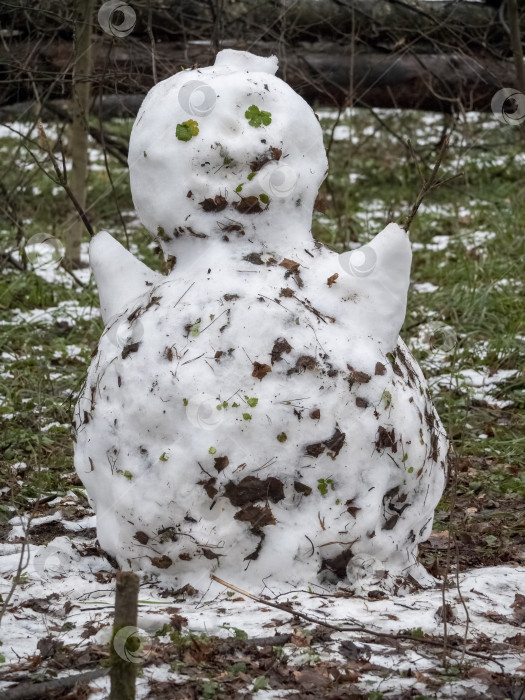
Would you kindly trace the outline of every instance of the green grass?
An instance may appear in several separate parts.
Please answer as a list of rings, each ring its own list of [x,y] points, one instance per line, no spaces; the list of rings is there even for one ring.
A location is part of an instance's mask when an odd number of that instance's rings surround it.
[[[414,351],[432,385],[434,399],[458,457],[490,458],[490,463],[473,478],[459,484],[460,493],[525,496],[525,398],[525,327],[523,275],[525,256],[522,140],[516,131],[497,122],[488,114],[456,125],[442,174],[451,175],[461,169],[464,175],[443,186],[429,197],[411,228],[411,238],[415,244],[412,272],[413,283],[430,282],[438,287],[433,293],[410,292],[402,336]],[[20,272],[6,264],[0,284],[0,481],[12,487],[0,497],[0,517],[8,517],[7,507],[24,507],[36,497],[63,493],[76,484],[72,472],[73,446],[68,426],[76,393],[84,380],[91,353],[103,329],[100,318],[33,323],[15,322],[14,310],[25,312],[56,307],[63,302],[74,301],[87,310],[99,305],[93,282],[83,290],[69,283],[47,282],[31,270]],[[313,235],[341,251],[352,242],[365,243],[389,221],[400,221],[420,189],[419,175],[403,141],[410,138],[426,170],[432,166],[443,124],[442,117],[411,113],[381,112],[382,125],[371,113],[358,110],[339,119],[336,136],[345,128],[351,139],[333,141],[330,147],[330,175],[320,191],[328,206],[324,214],[314,214]],[[13,202],[27,238],[44,230],[62,239],[72,212],[65,196],[34,164],[23,148],[15,154],[17,138],[3,135],[0,142],[4,165],[0,170],[5,190],[17,190]],[[92,143],[94,168],[89,175],[88,213],[95,231],[105,227],[125,243],[123,217],[134,252],[150,266],[162,270],[162,263],[150,244],[149,236],[133,215],[127,171],[109,156],[114,189],[110,185],[101,152]],[[460,373],[474,369],[489,375],[501,370],[514,370],[516,375],[482,390],[484,397],[460,380]],[[428,323],[442,324],[455,338],[451,346],[430,348],[420,341]],[[11,220],[0,214],[1,249],[17,249],[17,231]],[[119,120],[107,126],[126,141],[132,123]],[[448,245],[440,250],[425,249],[435,236],[446,236]],[[328,146],[334,120],[320,114]],[[20,485],[11,465],[22,462],[27,465]],[[491,399],[512,402],[507,408],[490,405]],[[480,230],[492,235],[476,242],[471,237]],[[81,347],[79,355],[71,356],[69,346]],[[42,429],[56,421],[59,425],[48,430]],[[14,154],[16,167],[7,166]]]

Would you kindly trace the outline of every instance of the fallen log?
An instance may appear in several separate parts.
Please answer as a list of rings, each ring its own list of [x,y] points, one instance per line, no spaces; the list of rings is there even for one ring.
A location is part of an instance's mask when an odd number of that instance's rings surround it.
[[[25,683],[13,688],[7,689],[2,696],[3,700],[34,700],[37,698],[47,698],[53,692],[59,690],[68,690],[74,688],[76,685],[88,683],[93,680],[103,677],[109,673],[109,669],[97,669],[86,672],[67,676],[47,681],[35,683]]]
[[[515,69],[511,59],[499,59],[487,54],[480,55],[416,53],[406,50],[390,53],[381,51],[352,53],[350,49],[333,43],[282,50],[274,44],[260,42],[250,49],[261,55],[280,55],[280,75],[311,104],[324,106],[351,105],[370,107],[433,110],[445,112],[467,110],[489,111],[492,97],[498,89],[515,84]],[[94,47],[93,102],[91,112],[104,120],[116,116],[135,116],[143,98],[153,83],[150,48],[139,44],[122,45],[107,58],[107,48],[103,40],[98,40]],[[165,79],[185,67],[210,64],[214,59],[213,49],[208,41],[184,45],[165,42],[156,46],[158,80]],[[33,74],[40,91],[50,90],[49,99],[63,99],[68,87],[67,79],[53,91],[50,85],[52,74],[66,74],[71,58],[71,45],[64,42],[47,47],[46,60],[53,70],[45,74],[36,67]],[[14,112],[7,105],[33,99],[34,90],[25,89],[23,81],[4,101],[3,118]],[[231,46],[241,50],[248,48],[243,42]]]

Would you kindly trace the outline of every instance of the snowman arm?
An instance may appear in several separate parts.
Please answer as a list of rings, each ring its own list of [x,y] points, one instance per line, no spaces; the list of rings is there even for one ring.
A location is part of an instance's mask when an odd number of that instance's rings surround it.
[[[114,315],[125,308],[128,303],[152,288],[150,287],[163,279],[162,275],[153,271],[138,260],[106,231],[101,231],[91,239],[89,251],[90,264],[94,274],[99,294],[102,318],[105,324]]]
[[[391,223],[370,242],[361,248],[341,254],[339,258],[341,265],[353,278],[358,292],[366,309],[367,329],[369,333],[383,344],[386,352],[392,351],[396,346],[400,330],[405,319],[412,255],[408,233],[397,224]],[[364,267],[360,272],[359,263]],[[356,258],[356,264],[351,263]]]

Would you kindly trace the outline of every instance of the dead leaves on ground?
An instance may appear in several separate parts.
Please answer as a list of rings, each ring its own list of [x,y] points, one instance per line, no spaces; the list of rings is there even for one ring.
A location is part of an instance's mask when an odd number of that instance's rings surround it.
[[[269,365],[261,363],[254,361],[253,366],[252,377],[258,378],[261,381],[268,373],[272,371],[271,367]]]

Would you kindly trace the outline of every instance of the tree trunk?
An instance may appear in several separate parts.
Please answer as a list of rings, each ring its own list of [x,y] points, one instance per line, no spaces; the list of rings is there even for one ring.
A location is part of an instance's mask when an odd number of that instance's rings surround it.
[[[525,68],[521,38],[521,31],[519,17],[517,0],[507,0],[508,13],[510,36],[514,59],[516,70],[516,83],[517,87],[521,92],[525,96]]]
[[[75,58],[73,72],[71,107],[72,120],[69,132],[70,153],[72,161],[70,176],[70,187],[81,208],[85,210],[87,193],[88,157],[89,112],[92,60],[92,44],[91,25],[93,16],[94,0],[77,0],[76,7],[77,11],[74,48]],[[68,220],[65,235],[65,264],[70,270],[81,266],[80,252],[82,239],[83,223],[76,211],[72,210]]]

